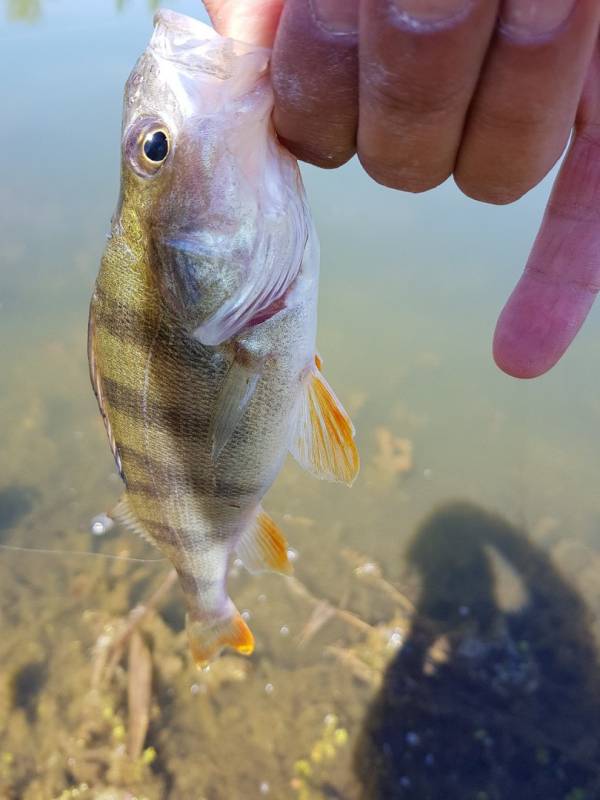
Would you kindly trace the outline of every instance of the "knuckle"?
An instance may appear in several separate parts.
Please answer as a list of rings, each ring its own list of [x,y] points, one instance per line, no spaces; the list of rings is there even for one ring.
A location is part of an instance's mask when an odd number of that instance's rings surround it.
[[[480,105],[473,109],[470,115],[470,126],[480,132],[481,137],[490,131],[515,136],[529,137],[538,132],[547,128],[549,121],[547,109],[537,109],[532,105],[525,107],[515,104],[511,106],[505,105],[498,107]]]
[[[397,73],[391,73],[381,65],[372,65],[363,71],[361,82],[361,100],[365,95],[369,105],[378,109],[379,113],[391,116],[418,117],[416,118],[444,116],[462,107],[462,96],[465,88],[441,81],[434,85],[428,82],[421,85],[415,82],[408,84],[399,77]]]

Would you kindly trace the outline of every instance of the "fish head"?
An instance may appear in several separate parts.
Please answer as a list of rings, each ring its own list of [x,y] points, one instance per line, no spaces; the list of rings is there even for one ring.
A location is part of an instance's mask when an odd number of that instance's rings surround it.
[[[278,143],[270,120],[273,98],[268,72],[270,51],[224,38],[199,21],[165,10],[157,12],[152,40],[129,77],[125,92],[122,141],[122,208],[133,210],[147,242],[146,254],[150,269],[167,306],[203,344],[219,344],[239,332],[278,300],[300,267],[307,233],[304,196],[296,160]]]

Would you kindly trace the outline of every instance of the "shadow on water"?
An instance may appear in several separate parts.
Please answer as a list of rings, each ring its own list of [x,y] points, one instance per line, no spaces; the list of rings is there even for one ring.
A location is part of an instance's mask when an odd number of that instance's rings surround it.
[[[30,487],[15,485],[0,489],[0,541],[4,534],[16,525],[22,517],[29,513],[32,509],[37,496],[37,491]]]
[[[422,800],[516,800],[540,797],[546,800],[596,800],[600,795],[600,684],[598,659],[591,637],[588,611],[574,590],[561,577],[544,554],[520,531],[503,519],[468,503],[451,503],[434,513],[420,528],[408,552],[409,561],[421,577],[421,594],[415,622],[404,647],[387,669],[383,685],[368,711],[353,759],[364,800],[394,800],[401,797]],[[508,584],[510,598],[501,596]]]

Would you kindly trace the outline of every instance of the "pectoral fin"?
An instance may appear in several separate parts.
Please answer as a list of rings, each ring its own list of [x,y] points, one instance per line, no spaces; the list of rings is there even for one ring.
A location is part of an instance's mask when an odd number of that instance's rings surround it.
[[[216,402],[215,411],[209,429],[209,440],[211,444],[213,461],[217,461],[221,453],[237,427],[254,393],[260,374],[260,364],[249,362],[242,358],[236,356],[229,369]]]
[[[297,432],[290,451],[302,466],[318,478],[343,482],[351,486],[359,471],[359,456],[354,439],[354,427],[348,415],[319,370],[321,359],[317,356],[305,385],[299,416]]]
[[[274,571],[289,575],[294,571],[288,559],[287,550],[287,543],[280,529],[270,516],[260,507],[254,524],[245,532],[237,546],[236,551],[246,568],[252,573],[267,571]]]

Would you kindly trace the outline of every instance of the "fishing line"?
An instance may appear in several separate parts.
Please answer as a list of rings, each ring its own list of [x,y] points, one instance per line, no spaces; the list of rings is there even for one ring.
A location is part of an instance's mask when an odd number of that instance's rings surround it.
[[[16,552],[24,552],[37,554],[67,556],[83,556],[101,558],[108,560],[112,560],[141,563],[155,563],[166,562],[167,558],[142,558],[87,551],[72,551],[49,549],[33,548],[4,544],[0,544],[0,549]]]

